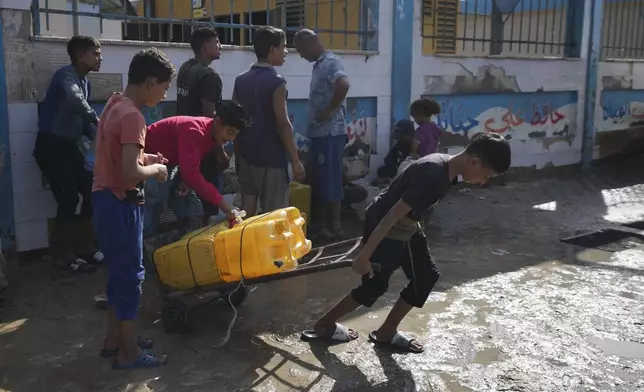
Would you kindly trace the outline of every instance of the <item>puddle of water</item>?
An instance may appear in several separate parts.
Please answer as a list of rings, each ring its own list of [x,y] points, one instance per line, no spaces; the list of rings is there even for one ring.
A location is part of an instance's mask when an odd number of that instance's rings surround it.
[[[587,249],[576,253],[576,259],[583,262],[599,263],[603,263],[610,262],[613,254],[614,253],[605,251],[593,249]]]
[[[502,354],[497,348],[489,347],[475,353],[473,360],[473,362],[484,365],[488,365],[492,363],[500,360]]]
[[[625,298],[644,302],[644,294],[631,291],[621,291],[617,294]]]
[[[602,339],[591,337],[586,339],[607,354],[626,358],[637,359],[644,359],[644,344],[634,342],[611,340],[613,339]]]
[[[452,375],[448,373],[442,372],[438,372],[440,378],[445,384],[445,388],[450,392],[473,392],[474,390],[462,385],[460,380]]]

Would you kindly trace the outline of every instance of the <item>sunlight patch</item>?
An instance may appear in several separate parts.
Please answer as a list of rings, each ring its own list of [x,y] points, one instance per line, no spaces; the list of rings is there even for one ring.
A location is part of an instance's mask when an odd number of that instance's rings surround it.
[[[17,320],[5,323],[0,323],[0,335],[2,335],[10,333],[15,331],[19,329],[26,323],[28,319],[20,319],[18,320]]]
[[[531,208],[545,211],[556,211],[557,209],[557,201],[551,201],[553,202],[549,202],[537,205],[535,205]]]

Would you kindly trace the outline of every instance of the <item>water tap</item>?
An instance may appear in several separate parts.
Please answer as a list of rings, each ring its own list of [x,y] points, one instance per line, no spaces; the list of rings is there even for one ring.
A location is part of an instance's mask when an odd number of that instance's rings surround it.
[[[231,211],[234,219],[234,223],[239,224],[240,224],[243,222],[243,218],[245,218],[247,214],[246,211],[242,210],[239,210],[235,208]]]

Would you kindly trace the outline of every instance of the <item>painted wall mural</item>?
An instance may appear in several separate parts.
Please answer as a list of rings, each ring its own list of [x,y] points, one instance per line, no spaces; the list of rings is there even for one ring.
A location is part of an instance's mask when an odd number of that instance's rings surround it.
[[[370,154],[376,154],[376,128],[377,100],[374,96],[366,98],[347,98],[347,129],[348,142],[345,149],[345,164],[351,172],[362,172],[369,169]],[[289,100],[287,105],[290,117],[294,127],[296,143],[303,161],[307,161],[310,142],[306,134],[307,120],[307,100]],[[152,108],[146,108],[142,111],[148,124],[176,115],[176,102],[172,101],[163,102]],[[105,102],[92,102],[91,105],[99,115],[105,106]],[[89,141],[85,142],[85,147],[89,149]]]
[[[347,124],[346,129],[348,141],[345,150],[344,166],[350,178],[361,177],[369,173],[370,161],[370,155],[376,153],[376,126],[377,98],[347,98]],[[310,159],[309,154],[310,142],[306,134],[307,122],[308,100],[292,100],[288,102],[289,114],[294,127],[297,146],[302,160],[307,163]]]
[[[635,127],[644,126],[644,90],[605,90],[601,92],[600,102],[601,110],[596,111],[596,128],[597,132],[601,132],[619,130]]]
[[[544,139],[567,140],[570,144],[576,135],[577,91],[569,92],[547,92],[492,94],[458,95],[435,95],[426,97],[434,99],[441,104],[442,112],[435,119],[436,123],[445,130],[446,134],[441,141],[443,147],[451,146],[466,145],[473,135],[482,132],[494,132],[502,135],[509,140]]]

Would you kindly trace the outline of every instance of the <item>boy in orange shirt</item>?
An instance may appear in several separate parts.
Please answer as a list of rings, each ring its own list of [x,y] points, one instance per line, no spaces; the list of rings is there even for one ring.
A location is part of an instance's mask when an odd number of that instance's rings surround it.
[[[146,122],[139,109],[144,106],[152,107],[164,99],[176,69],[164,53],[154,47],[140,52],[133,57],[128,72],[128,84],[123,94],[114,94],[107,103],[101,115],[98,131],[95,158],[93,192],[92,196],[94,225],[109,271],[107,295],[109,309],[107,334],[101,355],[105,357],[115,356],[113,369],[123,369],[160,366],[167,362],[166,355],[155,355],[148,351],[152,344],[151,340],[137,338],[135,324],[145,273],[143,265],[143,205],[144,201],[143,182],[151,177],[163,183],[167,178],[166,159],[160,154],[144,154]]]

